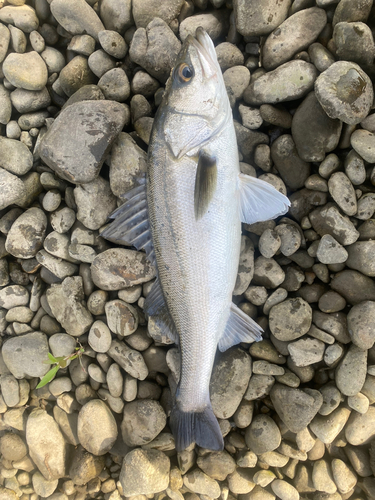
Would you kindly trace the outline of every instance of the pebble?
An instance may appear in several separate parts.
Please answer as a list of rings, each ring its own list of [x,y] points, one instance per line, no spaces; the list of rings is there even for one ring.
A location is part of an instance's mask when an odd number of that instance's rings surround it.
[[[340,244],[345,246],[353,243],[359,238],[359,233],[349,219],[341,214],[337,207],[333,204],[329,203],[323,207],[319,207],[311,212],[310,211],[309,218],[314,229],[320,236],[324,236],[325,234],[329,234],[335,238]]]
[[[210,13],[206,13],[198,14],[194,16],[188,17],[181,22],[179,29],[179,36],[183,42],[189,35],[195,36],[196,30],[199,26],[204,28],[211,38],[214,41],[222,35],[225,30],[228,21],[224,11],[217,10]]]
[[[116,207],[116,199],[110,189],[109,182],[99,176],[90,182],[76,186],[74,190],[74,196],[77,207],[77,218],[87,229],[96,230],[103,226],[108,219],[109,215],[113,212]]]
[[[103,93],[106,99],[115,101],[120,102],[125,102],[129,98],[130,94],[130,86],[128,78],[125,72],[120,68],[113,68],[105,72],[101,77],[98,83],[98,86]]]
[[[250,83],[249,87],[245,90],[243,98],[246,103],[254,106],[258,106],[264,104],[271,104],[298,99],[304,96],[312,89],[317,76],[317,70],[313,65],[304,61],[290,61],[267,73]]]
[[[51,12],[60,25],[69,33],[73,35],[79,35],[86,33],[91,36],[96,40],[98,40],[98,35],[100,31],[104,30],[104,27],[98,16],[88,3],[83,0],[54,0],[53,6],[51,3]]]
[[[325,349],[325,345],[322,341],[312,338],[306,337],[295,342],[288,343],[288,350],[294,363],[298,366],[308,366],[319,362],[323,360],[324,353]]]
[[[93,74],[99,78],[101,78],[105,73],[114,68],[116,63],[114,59],[110,56],[104,51],[104,50],[100,49],[95,51],[89,56],[88,61],[88,65]]]
[[[21,179],[5,170],[0,167],[0,186],[2,194],[2,197],[0,201],[0,208],[1,210],[24,198],[26,193],[24,184]]]
[[[369,443],[375,434],[375,428],[374,424],[375,420],[375,411],[374,407],[370,406],[368,410],[365,414],[361,414],[357,412],[353,412],[348,423],[345,428],[345,436],[349,444],[356,446],[360,446]]]
[[[254,267],[254,271],[253,284],[263,286],[268,289],[269,288],[277,288],[284,281],[285,277],[285,273],[279,265],[275,260],[271,258],[266,258],[260,255],[255,261]]]
[[[76,92],[87,85],[93,84],[96,80],[94,75],[89,67],[87,58],[79,55],[70,60],[69,62],[61,71],[58,79],[54,83],[52,87],[56,89],[57,93],[62,92],[69,97],[70,97]]]
[[[312,318],[312,313],[311,308],[307,302],[300,298],[296,298],[294,299],[288,299],[283,302],[276,305],[270,310],[269,321],[269,326],[272,333],[277,339],[284,341],[293,340],[298,338],[305,334],[310,329]]]
[[[367,413],[369,406],[369,399],[364,395],[360,393],[357,394],[353,396],[349,396],[347,402],[349,407],[361,414],[363,414]]]
[[[253,419],[250,425],[247,429],[245,435],[246,444],[255,454],[259,455],[266,452],[275,450],[281,444],[281,436],[280,431],[273,419],[266,415],[256,415]]]
[[[249,3],[244,0],[234,0],[233,5],[237,31],[244,36],[251,36],[266,35],[270,33],[282,23],[286,17],[289,8],[291,4],[289,0],[280,4],[276,4],[269,0],[263,2],[259,7]],[[250,18],[252,22],[248,22]]]
[[[70,106],[63,110],[43,138],[40,147],[40,154],[43,161],[57,173],[59,177],[78,184],[82,182],[87,183],[93,182],[97,178],[108,148],[124,125],[126,117],[125,109],[121,104],[110,101],[83,101]]]
[[[137,28],[142,27],[146,28],[149,23],[157,16],[169,24],[178,17],[183,5],[183,0],[168,0],[161,6],[157,1],[153,0],[147,4],[146,4],[140,0],[134,0],[132,8],[132,12]]]
[[[217,418],[225,419],[230,417],[234,414],[238,407],[247,388],[251,374],[251,357],[240,348],[233,348],[221,354],[214,367],[212,373],[210,385],[210,397],[213,410]]]
[[[82,303],[84,296],[82,278],[78,276],[65,278],[61,284],[57,284],[47,290],[47,300],[53,314],[57,320],[66,331],[70,335],[77,337],[88,331],[93,323],[93,319],[90,313]]]
[[[147,28],[138,28],[133,37],[129,52],[130,58],[136,63],[146,70],[150,75],[157,79],[162,83],[165,83],[173,66],[181,46],[180,42],[166,23],[161,18],[154,18],[147,26]]]
[[[117,340],[113,340],[110,348],[108,351],[108,355],[124,369],[128,374],[137,379],[143,380],[147,377],[148,373],[148,369],[146,365],[142,355],[138,352],[134,350],[129,348],[125,343]]]
[[[100,5],[100,17],[104,24],[107,30],[113,30],[123,35],[127,29],[131,27],[133,23],[132,9],[131,2],[127,1],[117,0],[103,0]]]
[[[332,443],[339,434],[344,427],[350,415],[350,410],[344,407],[339,407],[327,416],[317,415],[314,419],[310,424],[310,429],[323,443],[328,444]]]
[[[375,267],[373,263],[373,256],[374,246],[373,241],[358,241],[347,247],[348,255],[347,266],[351,268],[359,271],[364,274],[368,276],[375,276]]]
[[[223,76],[226,87],[229,95],[235,100],[241,99],[245,90],[248,86],[250,82],[250,71],[244,66],[234,66],[229,68],[224,72]],[[258,122],[259,124],[259,117]]]
[[[105,458],[102,456],[96,456],[85,450],[82,446],[78,445],[73,452],[69,472],[69,476],[71,477],[71,481],[76,485],[80,486],[88,484],[89,481],[101,475],[105,465]],[[64,489],[68,494],[67,488]],[[73,486],[74,491],[71,493],[74,494],[75,490]],[[63,486],[66,486],[66,481]]]
[[[92,278],[95,285],[104,290],[119,290],[123,288],[147,282],[155,277],[155,270],[146,258],[144,253],[122,248],[113,248],[105,251],[99,254],[94,260],[91,267]]]
[[[117,438],[118,432],[116,422],[110,410],[104,402],[98,399],[94,399],[86,403],[79,412],[78,419],[77,429],[79,441],[84,448],[91,453],[98,456],[103,455],[111,449]]]
[[[314,487],[319,491],[329,494],[334,494],[337,490],[336,484],[333,479],[331,469],[329,463],[325,460],[319,460],[314,462],[312,474],[312,479]]]
[[[30,414],[27,420],[26,429],[26,440],[29,450],[30,457],[44,477],[49,481],[58,479],[65,476],[65,465],[67,450],[66,443],[62,434],[57,424],[51,416],[44,410],[36,407]]]
[[[300,496],[299,493],[295,487],[294,487],[284,480],[277,479],[271,483],[271,487],[273,492],[282,500],[299,500]]]
[[[310,165],[299,157],[296,146],[292,136],[288,134],[284,134],[277,138],[271,145],[271,157],[281,177],[287,186],[294,190],[303,187],[310,174]]]
[[[12,109],[9,91],[2,85],[0,85],[0,123],[4,125],[8,124],[7,129],[7,136],[9,137],[8,133],[10,118],[11,120]],[[1,35],[1,27],[0,29],[0,37]]]
[[[100,353],[104,353],[108,351],[110,347],[112,340],[111,332],[106,324],[99,320],[97,320],[92,324],[89,332],[88,341],[91,348],[96,352]]]
[[[125,443],[129,446],[140,446],[149,443],[162,431],[166,424],[166,415],[159,402],[151,400],[137,400],[127,404],[124,409],[124,417],[121,426],[122,437]]]
[[[154,494],[164,490],[168,487],[169,483],[170,463],[170,459],[161,451],[157,450],[135,449],[125,455],[122,465],[119,481],[120,481],[124,495],[129,496]],[[145,474],[145,471],[153,471],[150,473]]]
[[[336,371],[335,376],[336,385],[343,395],[350,396],[354,396],[360,392],[365,381],[367,368],[367,354],[366,350],[361,349],[355,345],[351,345],[348,351],[340,363]]]
[[[126,43],[124,39],[120,34],[115,31],[109,30],[103,30],[98,33],[99,42],[102,47],[109,55],[118,59],[123,59],[127,52],[128,48]]]
[[[318,246],[316,256],[319,261],[324,264],[337,264],[341,263],[346,262],[348,257],[348,253],[344,247],[332,236],[328,234],[324,234],[321,239]]]
[[[33,377],[43,377],[48,370],[48,366],[44,363],[48,358],[48,344],[46,335],[40,332],[31,332],[19,337],[10,338],[2,347],[2,356],[7,367],[12,374],[18,379]],[[4,290],[11,287],[7,287],[2,290]]]
[[[371,301],[364,301],[353,306],[349,312],[347,317],[348,323],[348,329],[353,343],[361,349],[371,349],[375,341],[373,321],[375,306],[375,302]]]
[[[10,97],[12,104],[16,109],[20,113],[25,113],[37,111],[46,107],[50,105],[51,99],[48,91],[46,87],[42,90],[38,91],[34,91],[22,89],[18,88],[11,92]]]
[[[269,71],[288,61],[298,52],[306,48],[315,41],[325,25],[327,20],[325,11],[316,7],[312,7],[300,11],[294,14],[277,27],[275,31],[268,36],[262,50],[262,63],[265,69]]]
[[[197,469],[192,471],[185,474],[183,479],[185,487],[191,491],[195,493],[208,496],[212,498],[218,498],[220,495],[220,486],[216,481]]]
[[[228,487],[231,492],[235,494],[248,494],[255,487],[255,483],[252,482],[252,476],[251,472],[246,469],[242,469],[238,468],[232,473],[227,477]]]
[[[11,5],[7,5],[1,8],[0,17],[0,21],[14,25],[18,28],[27,33],[30,33],[38,28],[39,22],[34,9],[27,5],[15,6]]]
[[[32,51],[23,54],[21,53],[10,53],[5,59],[3,63],[3,71],[6,78],[14,87],[34,91],[40,91],[45,87],[48,77],[48,72],[45,62],[37,52]]]
[[[341,460],[337,458],[334,458],[331,463],[333,477],[338,489],[341,494],[345,494],[352,490],[357,482],[357,478],[346,464]]]
[[[373,48],[374,42],[371,30],[367,25],[361,22],[340,22],[335,25],[333,33],[333,41],[335,45],[338,58],[343,60],[356,62],[359,65],[365,66],[372,64],[374,57],[374,50]]]
[[[321,105],[330,118],[338,118],[347,124],[354,125],[361,122],[368,114],[373,98],[373,90],[371,82],[368,76],[358,65],[353,62],[345,61],[338,61],[334,63],[317,78],[315,85],[315,93]]]

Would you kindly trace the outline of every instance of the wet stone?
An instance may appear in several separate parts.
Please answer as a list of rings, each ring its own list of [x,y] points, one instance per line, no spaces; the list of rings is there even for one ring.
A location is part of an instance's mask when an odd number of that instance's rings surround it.
[[[330,118],[338,118],[345,123],[352,124],[356,124],[363,120],[368,114],[373,98],[373,90],[371,82],[366,73],[356,63],[345,61],[338,61],[333,64],[317,78],[315,85],[315,93],[321,105]]]

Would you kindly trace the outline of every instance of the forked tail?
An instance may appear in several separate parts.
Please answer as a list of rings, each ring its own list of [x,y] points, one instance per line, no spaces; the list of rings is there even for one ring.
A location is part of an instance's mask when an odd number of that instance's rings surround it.
[[[205,407],[203,411],[197,412],[183,412],[176,403],[171,413],[170,420],[170,425],[175,441],[175,446],[177,451],[181,451],[187,448],[191,443],[195,442],[198,446],[215,451],[219,451],[223,450],[224,444],[221,430],[210,403]]]

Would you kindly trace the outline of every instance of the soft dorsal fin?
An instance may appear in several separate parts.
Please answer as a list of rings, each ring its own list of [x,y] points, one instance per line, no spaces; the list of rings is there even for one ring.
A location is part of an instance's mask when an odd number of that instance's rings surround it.
[[[152,287],[145,301],[144,307],[144,311],[147,316],[152,316],[156,324],[169,339],[174,343],[178,345],[179,343],[179,339],[172,317],[171,317],[161,288],[159,279],[157,278]]]
[[[231,347],[242,342],[247,343],[251,343],[255,341],[260,341],[262,338],[261,333],[262,335],[263,330],[256,322],[233,303],[232,302],[229,318],[222,336],[219,340],[218,347],[221,352],[225,351]]]
[[[132,245],[138,250],[142,249],[145,250],[147,257],[153,265],[155,262],[155,258],[148,217],[146,187],[146,180],[144,176],[139,180],[140,185],[121,196],[127,201],[112,213],[110,218],[115,219],[113,223],[104,230],[100,235],[110,241],[124,245]]]
[[[275,218],[286,213],[290,206],[290,202],[288,198],[278,191],[270,184],[262,180],[243,174],[239,174],[239,189],[240,193],[239,206],[240,217],[241,221],[250,224]]]
[[[194,197],[194,208],[196,220],[200,220],[206,212],[215,192],[217,183],[217,169],[216,158],[201,150],[199,156],[196,175]]]

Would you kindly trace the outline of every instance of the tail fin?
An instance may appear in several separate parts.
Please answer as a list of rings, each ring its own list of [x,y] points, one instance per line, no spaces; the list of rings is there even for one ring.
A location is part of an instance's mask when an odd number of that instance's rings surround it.
[[[170,418],[170,426],[174,436],[176,450],[181,451],[187,448],[191,443],[195,442],[198,446],[215,451],[219,451],[223,450],[224,444],[220,427],[210,404],[201,412],[185,412],[180,409],[177,403],[172,411]]]

